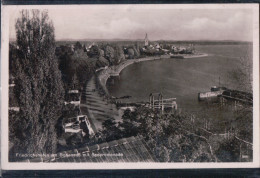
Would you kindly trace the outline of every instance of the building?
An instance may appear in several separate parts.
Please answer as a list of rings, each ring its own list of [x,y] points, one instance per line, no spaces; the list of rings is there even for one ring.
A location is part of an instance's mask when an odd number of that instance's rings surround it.
[[[70,104],[74,104],[72,105],[78,106],[80,105],[80,101],[81,95],[79,91],[77,90],[69,90],[65,98],[65,102],[64,103],[65,105]]]
[[[81,132],[83,136],[87,134],[89,135],[93,135],[94,133],[94,131],[88,118],[86,115],[76,115],[78,116],[64,118],[62,123],[65,133],[79,133]]]

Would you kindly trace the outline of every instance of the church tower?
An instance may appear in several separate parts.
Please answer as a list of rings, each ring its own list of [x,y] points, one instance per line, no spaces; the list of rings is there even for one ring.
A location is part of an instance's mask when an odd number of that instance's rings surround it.
[[[145,41],[145,46],[148,46],[148,37],[146,32]]]

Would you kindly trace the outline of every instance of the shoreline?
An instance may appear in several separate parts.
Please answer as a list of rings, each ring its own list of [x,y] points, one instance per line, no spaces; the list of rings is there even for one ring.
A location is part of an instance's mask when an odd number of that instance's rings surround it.
[[[97,74],[97,78],[100,85],[106,96],[108,96],[110,95],[107,89],[106,84],[108,79],[112,76],[119,76],[122,70],[128,66],[132,64],[146,61],[150,61],[164,59],[170,59],[170,55],[160,55],[162,56],[145,57],[146,58],[133,59],[127,60],[123,62],[116,66],[112,66],[107,68],[108,69],[104,69]]]
[[[102,125],[103,121],[107,119],[108,117],[112,117],[116,119],[117,121],[121,121],[120,119],[122,115],[122,110],[118,110],[118,109],[115,104],[111,102],[110,94],[109,93],[106,86],[107,81],[110,76],[119,76],[120,72],[126,67],[132,64],[144,61],[148,61],[155,60],[170,58],[170,56],[168,55],[165,55],[161,56],[156,56],[137,59],[133,59],[125,61],[118,65],[105,68],[103,68],[95,73],[88,82],[85,88],[85,92],[84,94],[86,98],[82,104],[81,105],[81,110],[84,110],[93,124],[95,126],[96,130],[102,129]],[[99,108],[103,108],[102,110]],[[102,92],[99,91],[102,90]]]
[[[123,62],[116,66],[112,66],[102,70],[97,73],[97,79],[99,84],[104,92],[106,96],[110,96],[110,95],[106,86],[107,80],[112,76],[119,76],[121,71],[128,66],[132,64],[146,61],[150,61],[164,59],[170,59],[172,55],[160,55],[162,56],[144,57],[146,58],[133,59],[127,60]],[[209,55],[205,53],[199,53],[201,54],[187,55],[183,55],[184,57],[184,59],[188,58],[192,58],[205,57]]]

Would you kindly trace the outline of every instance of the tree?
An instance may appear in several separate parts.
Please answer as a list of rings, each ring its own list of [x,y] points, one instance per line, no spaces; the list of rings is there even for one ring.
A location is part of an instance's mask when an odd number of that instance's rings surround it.
[[[61,114],[64,98],[64,91],[61,79],[61,74],[58,68],[58,62],[55,56],[55,49],[54,28],[47,11],[31,10],[22,10],[20,18],[17,19],[15,28],[16,30],[16,43],[19,52],[15,64],[15,70],[12,71],[16,79],[15,94],[18,99],[18,103],[20,108],[19,115],[19,122],[14,122],[12,117],[9,118],[10,125],[15,124],[16,135],[13,136],[17,139],[11,138],[11,140],[15,140],[13,152],[36,153],[53,153],[56,151],[57,141],[55,126],[58,119]]]
[[[135,57],[139,57],[140,55],[140,53],[139,48],[138,48],[134,45],[133,44],[134,55]]]
[[[111,46],[107,45],[105,48],[104,52],[105,54],[105,58],[109,60],[110,64],[113,64],[114,62],[115,52],[113,48]]]
[[[96,62],[96,66],[97,68],[102,67],[108,66],[109,65],[109,61],[103,57],[101,55]]]
[[[80,42],[77,41],[75,44],[75,50],[82,49],[83,48]]]
[[[104,138],[105,137],[107,142],[110,141],[115,140],[120,138],[120,130],[117,126],[117,123],[116,123],[114,118],[108,118],[110,119],[106,120],[102,123],[102,129],[103,127],[102,133]]]
[[[104,57],[104,50],[100,49],[99,50],[99,57]]]
[[[90,61],[86,60],[76,60],[75,62],[75,66],[77,66],[76,68],[76,72],[79,83],[81,87],[83,87],[87,81],[91,78],[95,71],[95,66]]]
[[[65,88],[69,88],[69,84],[70,84],[72,80],[74,75],[75,75],[77,66],[76,65],[75,60],[73,60],[71,55],[67,53],[63,54],[65,55],[60,56],[60,58],[59,69],[60,69],[62,74],[62,78],[64,83]]]
[[[88,59],[88,57],[87,53],[84,52],[84,49],[75,49],[75,50],[72,56],[72,59],[77,60],[84,60]]]
[[[100,53],[99,55],[100,50],[99,52],[99,47],[96,45],[92,45],[92,47],[90,48],[88,53],[87,53],[89,57],[93,58],[94,57],[99,57]]]
[[[129,58],[132,59],[134,58],[134,54],[135,54],[133,49],[131,48],[130,47],[127,51]]]
[[[219,148],[216,151],[216,155],[220,161],[225,162],[238,162],[240,157],[240,144],[237,139],[233,138],[229,140],[226,140],[220,144]]]
[[[120,128],[122,128],[122,132],[124,137],[136,136],[137,135],[139,131],[138,127],[140,124],[137,119],[137,112],[132,112],[128,109],[127,108],[124,112],[123,116],[122,117],[123,122],[119,124]]]
[[[119,64],[119,63],[124,61],[125,59],[125,57],[122,47],[117,45],[115,48],[115,57],[114,64],[117,64],[115,65]]]
[[[137,51],[136,51],[138,56],[140,56],[140,46],[138,42],[137,41],[135,47]]]

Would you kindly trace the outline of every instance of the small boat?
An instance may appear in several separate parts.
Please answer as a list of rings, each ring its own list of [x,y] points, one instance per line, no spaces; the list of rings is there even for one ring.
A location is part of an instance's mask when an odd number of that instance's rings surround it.
[[[212,88],[211,86],[211,91],[198,93],[198,100],[201,101],[209,100],[213,101],[217,101],[218,97],[221,95],[222,95],[223,92],[227,90],[227,88],[225,87],[219,87],[213,86]]]

